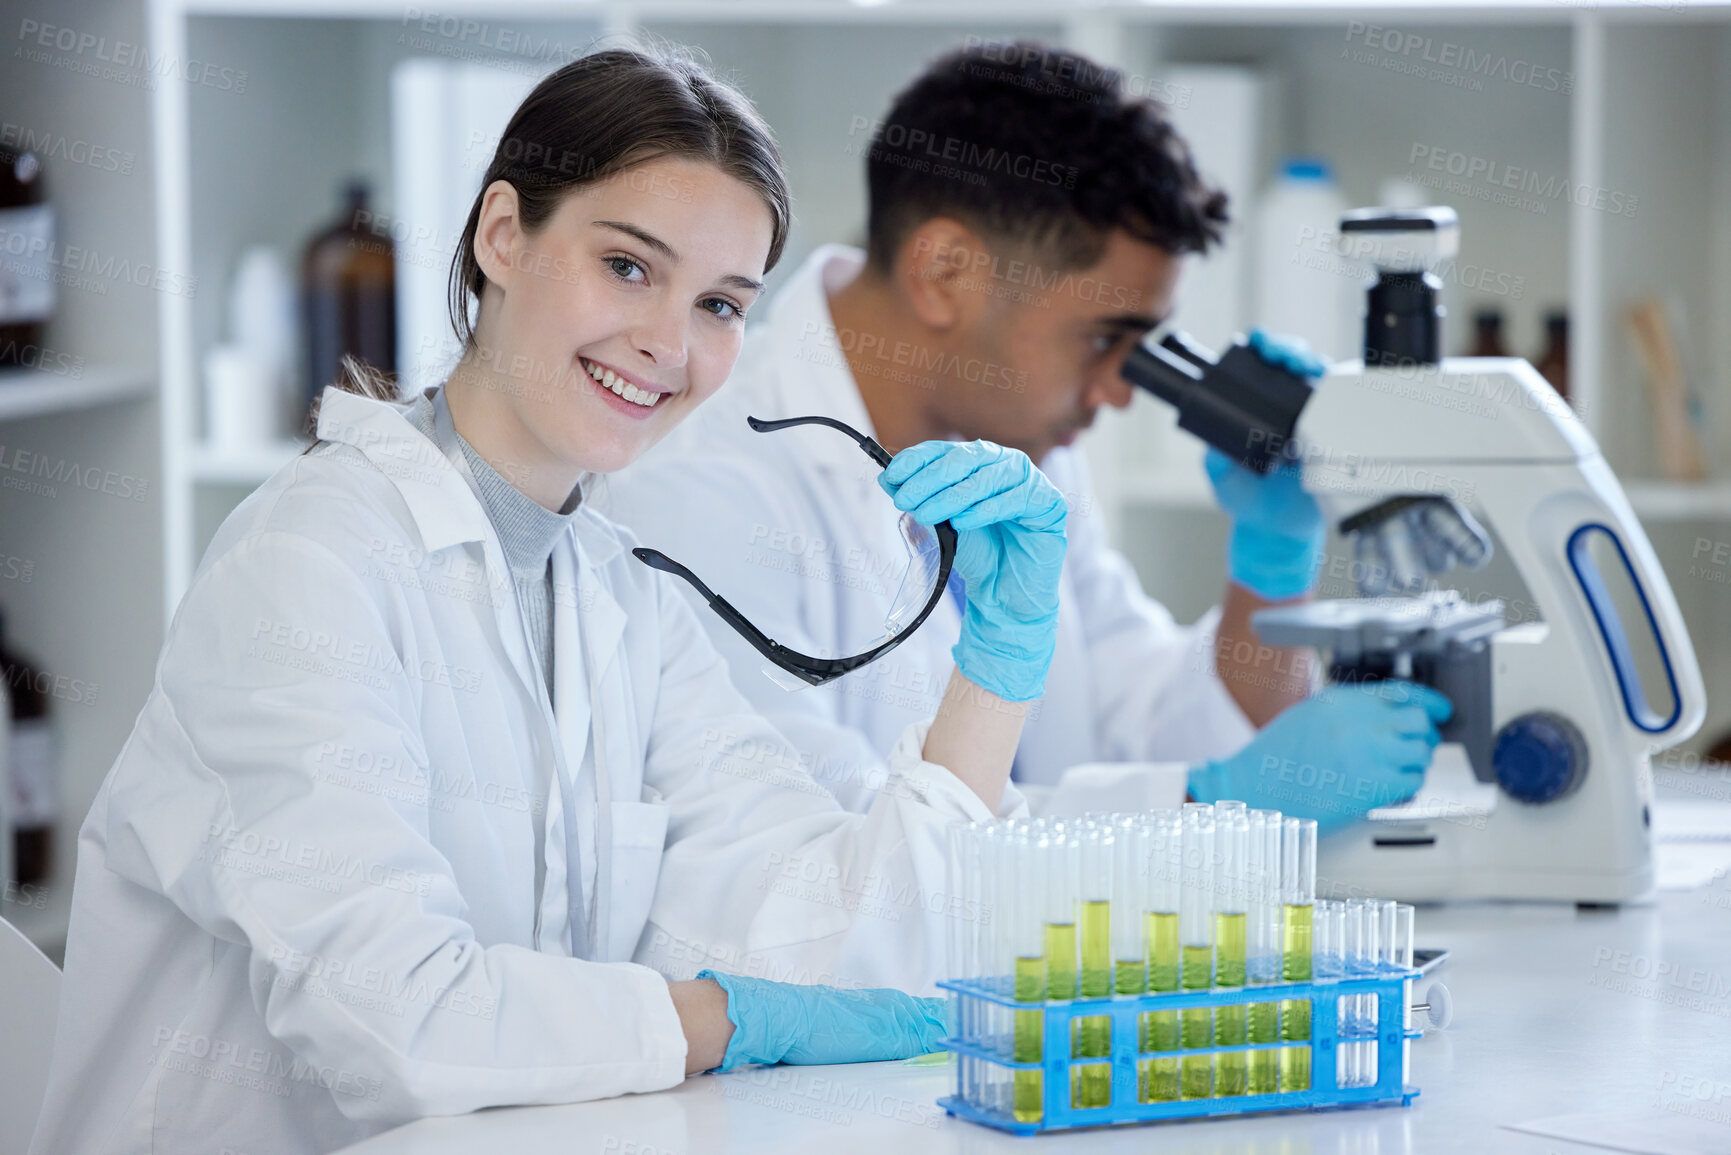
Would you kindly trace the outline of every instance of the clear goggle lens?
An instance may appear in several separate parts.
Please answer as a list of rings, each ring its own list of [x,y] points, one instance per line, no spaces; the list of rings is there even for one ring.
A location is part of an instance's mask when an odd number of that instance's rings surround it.
[[[826,557],[818,564],[807,566],[806,581],[819,581],[827,579],[848,585],[850,598],[876,593],[886,605],[880,627],[874,632],[861,631],[862,637],[844,637],[845,647],[836,652],[826,652],[826,647],[814,647],[810,652],[813,657],[842,658],[869,651],[910,628],[930,600],[941,568],[941,549],[935,532],[904,513],[898,520],[898,536],[902,549],[901,556],[882,559],[881,564],[870,555],[848,555],[846,559]],[[766,677],[781,688],[793,693],[810,688],[807,682],[767,661],[761,667]]]

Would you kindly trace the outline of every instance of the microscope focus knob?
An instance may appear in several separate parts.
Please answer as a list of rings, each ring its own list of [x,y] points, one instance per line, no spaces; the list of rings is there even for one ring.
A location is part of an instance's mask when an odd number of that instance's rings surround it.
[[[1492,759],[1497,780],[1504,790],[1516,800],[1530,804],[1544,804],[1564,797],[1578,787],[1587,770],[1588,748],[1584,738],[1576,726],[1565,717],[1551,712],[1534,712],[1517,717],[1502,727],[1496,738]]]

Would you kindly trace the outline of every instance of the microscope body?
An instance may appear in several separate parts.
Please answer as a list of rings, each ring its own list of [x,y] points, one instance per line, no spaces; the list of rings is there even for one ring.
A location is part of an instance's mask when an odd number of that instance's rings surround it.
[[[1265,363],[1241,343],[1218,358],[1180,333],[1155,333],[1133,350],[1122,369],[1126,379],[1178,408],[1179,425],[1254,471],[1296,467],[1329,521],[1356,549],[1360,597],[1273,608],[1254,614],[1252,625],[1270,645],[1316,645],[1342,680],[1407,677],[1436,684],[1457,704],[1437,759],[1465,757],[1479,802],[1458,808],[1415,802],[1371,811],[1370,819],[1325,839],[1319,850],[1320,890],[1419,901],[1465,898],[1548,899],[1610,904],[1638,898],[1653,888],[1650,755],[1687,739],[1701,726],[1706,705],[1700,670],[1672,590],[1620,484],[1575,414],[1528,363],[1517,358],[1441,358],[1441,286],[1430,267],[1457,252],[1459,222],[1451,208],[1354,210],[1341,220],[1342,238],[1376,275],[1368,286],[1363,360],[1337,363],[1314,382]],[[1494,545],[1483,519],[1517,570],[1541,618],[1505,627],[1499,601],[1470,604],[1441,585],[1454,570],[1485,565]]]
[[[1486,672],[1489,700],[1490,757],[1471,757],[1474,778],[1498,787],[1489,812],[1389,808],[1324,842],[1322,872],[1339,888],[1419,901],[1465,898],[1555,899],[1607,904],[1637,898],[1652,888],[1650,755],[1690,737],[1702,723],[1706,701],[1698,663],[1668,581],[1618,481],[1577,417],[1523,359],[1448,359],[1431,365],[1338,363],[1321,379],[1299,417],[1287,457],[1300,465],[1304,483],[1335,525],[1396,498],[1434,495],[1470,509],[1488,524],[1518,571],[1541,618],[1491,632]],[[1650,643],[1661,670],[1641,675],[1630,638]],[[1612,585],[1637,592],[1619,607]]]

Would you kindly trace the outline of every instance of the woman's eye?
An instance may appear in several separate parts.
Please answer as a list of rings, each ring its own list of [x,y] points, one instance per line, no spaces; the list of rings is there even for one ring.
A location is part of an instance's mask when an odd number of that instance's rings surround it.
[[[642,267],[635,261],[629,258],[620,256],[606,257],[605,262],[613,273],[622,280],[642,280],[641,276],[634,277],[633,273],[642,274]]]
[[[1101,334],[1095,336],[1092,340],[1092,346],[1094,351],[1100,355],[1110,351],[1117,341],[1117,335]]]
[[[725,320],[744,320],[746,316],[745,310],[733,302],[723,298],[711,297],[700,302],[700,306],[714,315]]]

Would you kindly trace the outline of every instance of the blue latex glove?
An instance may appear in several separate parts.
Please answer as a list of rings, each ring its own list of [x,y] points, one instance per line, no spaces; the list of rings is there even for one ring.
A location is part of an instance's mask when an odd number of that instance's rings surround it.
[[[1321,513],[1314,499],[1302,489],[1297,464],[1284,463],[1265,476],[1248,469],[1211,447],[1204,463],[1221,508],[1234,520],[1229,546],[1228,566],[1230,579],[1268,601],[1294,598],[1308,591],[1315,582],[1321,560],[1324,531]],[[1319,376],[1327,366],[1300,342],[1255,330],[1249,336],[1247,346],[1266,363],[1303,377]]]
[[[973,683],[1011,702],[1040,697],[1054,648],[1057,629],[1059,582],[1065,551],[1067,506],[1062,496],[1024,453],[987,442],[926,441],[901,451],[879,475],[879,483],[893,498],[897,507],[925,526],[949,520],[959,534],[954,568],[965,581],[967,597],[961,638],[951,652],[958,668]]]
[[[1453,715],[1452,703],[1434,689],[1403,681],[1389,681],[1331,686],[1282,712],[1237,754],[1193,768],[1189,774],[1190,794],[1200,803],[1235,798],[1254,808],[1276,809],[1295,817],[1316,819],[1320,834],[1342,828],[1375,808],[1408,800],[1418,791],[1439,739],[1437,726]]]
[[[1327,363],[1308,348],[1303,339],[1268,333],[1259,329],[1251,332],[1247,339],[1247,346],[1266,363],[1301,377],[1317,377],[1326,373]]]
[[[932,1052],[946,1032],[946,999],[913,997],[895,989],[845,990],[826,986],[790,984],[721,973],[705,969],[695,977],[713,979],[728,995],[727,1015],[735,1028],[719,1071],[729,1071],[746,1064],[830,1064],[904,1059]]]

